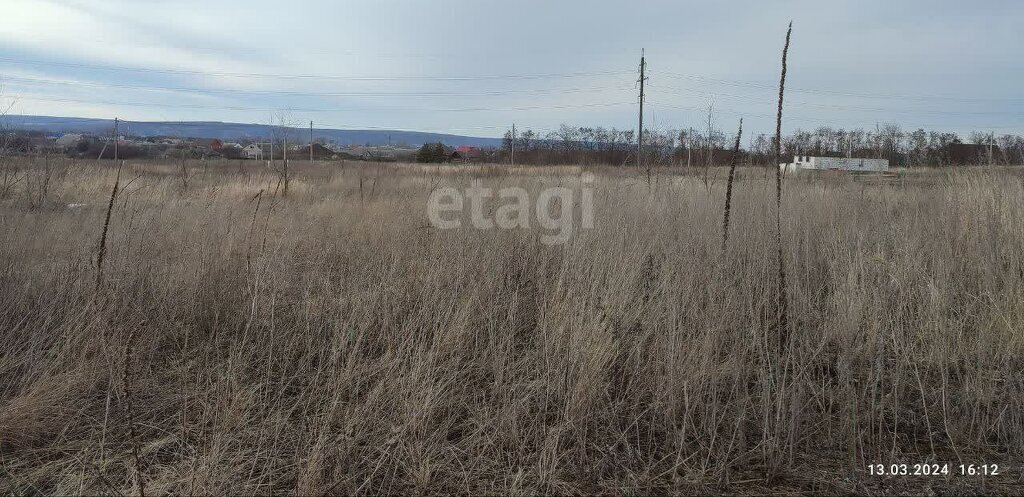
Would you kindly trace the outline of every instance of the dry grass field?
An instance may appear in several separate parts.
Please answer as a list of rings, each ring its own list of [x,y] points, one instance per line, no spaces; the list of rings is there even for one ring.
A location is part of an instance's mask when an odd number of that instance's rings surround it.
[[[861,182],[851,177],[788,177],[784,183],[783,213],[789,329],[777,327],[774,177],[759,169],[740,169],[734,190],[729,245],[722,252],[723,175],[707,188],[700,177],[659,170],[650,188],[641,172],[594,168],[594,229],[578,229],[565,245],[540,244],[544,229],[436,229],[427,222],[426,199],[439,186],[520,185],[530,190],[580,183],[581,169],[295,163],[287,197],[273,172],[254,164],[193,162],[183,183],[178,164],[128,163],[120,173],[120,190],[113,201],[99,275],[100,242],[117,170],[111,162],[15,162],[22,175],[0,204],[0,494],[283,494],[316,495],[417,493],[500,494],[889,493],[1021,493],[1024,453],[1024,185],[1014,169],[909,172],[900,179]],[[950,476],[870,476],[869,464],[950,462]],[[997,476],[960,476],[959,464],[999,463]]]

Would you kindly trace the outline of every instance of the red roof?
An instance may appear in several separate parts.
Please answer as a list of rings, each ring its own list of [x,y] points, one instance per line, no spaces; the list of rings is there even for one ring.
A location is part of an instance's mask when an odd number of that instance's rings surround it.
[[[477,147],[470,146],[464,145],[457,147],[457,151],[461,153],[465,153],[475,151],[479,148]]]

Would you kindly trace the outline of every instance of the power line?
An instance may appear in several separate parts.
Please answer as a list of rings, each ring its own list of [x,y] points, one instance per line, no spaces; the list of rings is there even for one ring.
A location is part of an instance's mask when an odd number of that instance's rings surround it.
[[[317,127],[321,132],[338,131],[388,131],[427,134],[449,134],[453,131],[508,130],[508,125],[489,125],[448,128],[443,131],[438,131],[418,129],[407,129],[399,126],[341,125],[322,123]],[[25,118],[40,117],[46,116],[27,116],[15,115],[6,117],[15,119],[14,125],[31,126],[37,126],[58,124],[71,125],[80,125],[93,124],[99,126],[109,126],[112,121],[108,119],[98,118],[75,118],[63,120],[49,119],[44,123],[37,123],[27,122]],[[119,119],[119,123],[130,124],[180,128],[197,127],[209,127],[212,123],[206,122],[157,121],[147,121]],[[299,127],[260,123],[216,123],[229,125],[256,126],[264,128],[268,131],[279,130],[285,130],[298,133],[304,129]],[[552,133],[559,130],[541,127],[530,127],[528,131]]]
[[[874,126],[878,121],[845,121],[841,122],[836,120],[802,116],[792,116],[788,119],[791,123],[794,121],[800,122],[805,121],[817,122],[825,125],[842,126],[847,125]],[[983,129],[1021,129],[1024,125],[989,126],[971,125],[950,125],[916,124],[912,127],[918,127],[940,129],[956,127]],[[724,108],[715,107],[716,112],[748,117],[757,117],[774,119],[777,116],[770,114],[745,112]],[[701,112],[706,112],[706,108],[694,106],[685,106],[653,102],[648,99],[648,104],[663,109],[672,109]]]
[[[920,95],[889,93],[875,93],[855,92],[808,88],[791,88],[787,87],[785,91],[822,94],[836,96],[843,96],[863,98],[915,100],[943,100],[973,102],[991,102],[1024,101],[1024,98],[978,98],[937,95]],[[655,73],[674,79],[682,79],[698,81],[723,85],[765,90],[777,91],[777,86],[761,82],[716,78],[667,72]]]
[[[264,73],[218,72],[190,70],[145,68],[122,66],[105,66],[89,64],[31,60],[0,57],[0,61],[22,65],[64,67],[111,71],[205,76],[272,79],[313,79],[355,81],[461,81],[550,79],[619,75],[629,74],[629,71],[606,71],[517,75],[513,74],[499,75],[424,76],[354,76],[332,75],[293,75]]]
[[[163,69],[121,66],[105,66],[92,64],[31,60],[0,57],[0,61],[21,65],[81,68],[106,71],[150,73],[228,77],[278,79],[314,79],[356,81],[459,81],[548,79],[622,75],[630,74],[630,71],[604,71],[536,74],[472,75],[454,76],[365,76],[319,75],[304,74],[296,75],[264,73],[224,72],[173,69]],[[869,93],[810,88],[787,88],[788,91],[866,98],[931,100],[946,100],[972,102],[1024,101],[1024,98],[977,98],[940,95],[919,95],[895,93]],[[708,77],[664,71],[653,71],[652,75],[724,85],[774,91],[777,89],[774,85],[762,82]]]
[[[176,87],[73,81],[67,81],[39,78],[8,77],[1,79],[19,84],[35,85],[55,85],[98,88],[112,88],[154,91],[229,94],[234,93],[260,95],[278,95],[312,97],[421,97],[444,96],[494,96],[520,94],[582,93],[612,90],[629,90],[629,87],[603,87],[552,89],[528,89],[496,90],[477,92],[359,92],[355,91],[337,92],[315,92],[292,90],[269,90],[226,88],[214,88]]]
[[[211,94],[241,94],[328,97],[460,97],[529,94],[563,94],[627,90],[627,87],[586,87],[494,90],[475,92],[441,91],[435,92],[379,92],[375,91],[321,92],[294,90],[251,90],[239,88],[203,88],[69,81],[40,78],[6,77],[16,85],[55,85]],[[9,61],[18,64],[86,68],[101,70],[213,76],[295,79],[318,79],[348,81],[472,81],[508,79],[513,80],[585,77],[630,74],[624,71],[537,74],[531,75],[450,76],[404,76],[374,77],[211,72],[107,66],[72,63],[29,61],[0,57],[0,61]],[[297,112],[341,112],[357,110],[440,112],[507,112],[593,108],[632,105],[636,102],[626,102],[555,105],[547,106],[542,105],[502,108],[494,107],[432,108],[384,107],[354,108],[297,108],[277,105],[264,107],[167,104],[148,102],[89,100],[70,98],[47,98],[43,96],[24,96],[22,100],[119,106],[194,109],[214,109],[238,111],[262,111],[285,108]],[[803,102],[793,102],[788,105],[839,110],[911,114],[916,113],[958,116],[1021,115],[1017,112],[995,111],[959,111],[928,109],[898,109]],[[793,92],[865,98],[983,102],[1017,101],[1019,99],[993,99],[891,94],[875,94],[801,88],[794,88]],[[774,85],[750,81],[720,79],[666,72],[656,73],[673,79],[694,81],[699,85],[719,84],[743,88],[776,91]],[[761,103],[770,103],[754,95],[745,95],[659,85],[655,83],[647,90],[653,93],[665,95],[708,94]],[[702,108],[654,103],[658,107],[704,112]],[[839,124],[833,120],[804,117],[797,120]],[[759,115],[720,108],[720,112],[751,116]],[[1020,128],[1020,126],[973,126],[982,129]]]
[[[122,106],[175,108],[209,110],[213,109],[239,111],[262,111],[283,109],[298,112],[342,112],[354,110],[385,110],[435,112],[507,112],[537,110],[553,110],[633,105],[633,102],[598,103],[545,106],[536,106],[501,108],[482,107],[462,108],[419,108],[397,107],[385,108],[377,107],[360,109],[351,107],[339,108],[302,108],[274,106],[262,107],[227,106],[215,106],[180,104],[166,104],[137,102],[88,100],[64,98],[22,97],[5,96],[0,98],[61,103],[75,103]]]
[[[807,102],[787,102],[786,106],[800,106],[842,110],[899,113],[923,113],[957,115],[1021,115],[1021,112],[1003,111],[953,111],[929,109],[900,109],[873,107],[854,106],[838,104],[826,104]],[[741,95],[694,89],[684,89],[668,86],[652,85],[653,92],[665,95],[689,95],[696,94],[714,96],[722,96],[759,103],[770,104],[775,102],[746,95]],[[666,89],[674,91],[664,91],[660,89]]]
[[[206,89],[200,88],[153,86],[106,83],[63,81],[37,78],[6,77],[4,80],[26,85],[45,84],[88,87],[134,89],[150,91],[167,91],[171,92],[260,94],[312,97],[400,97],[495,96],[525,93],[539,93],[543,94],[596,92],[611,90],[628,90],[628,87],[604,87],[524,90],[504,90],[477,92],[309,92],[289,90]],[[956,111],[925,109],[897,109],[803,102],[793,102],[789,105],[845,110],[898,113],[923,113],[947,115],[1019,115],[1016,112],[982,111]],[[680,88],[654,84],[652,89],[655,93],[680,95],[689,94],[697,94],[727,97],[763,103],[770,103],[749,95],[742,95],[697,89]],[[493,110],[486,108],[474,108],[470,109],[441,109],[438,111],[476,111]],[[232,107],[222,107],[231,110],[249,110],[252,108]],[[62,101],[75,101],[72,99],[63,99]]]

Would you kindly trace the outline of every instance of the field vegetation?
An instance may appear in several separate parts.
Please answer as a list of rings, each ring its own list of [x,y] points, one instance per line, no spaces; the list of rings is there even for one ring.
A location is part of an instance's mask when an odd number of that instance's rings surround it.
[[[727,170],[717,168],[709,181],[679,168],[655,169],[651,183],[634,168],[293,164],[286,196],[278,174],[254,163],[111,162],[15,159],[16,174],[0,205],[0,494],[376,494],[385,493],[620,494],[738,492],[948,492],[1019,493],[1024,446],[1024,182],[1017,168],[910,171],[898,177],[788,176],[780,203],[789,324],[779,329],[774,172],[739,166],[732,184],[728,244],[722,236]],[[594,173],[595,228],[575,231],[566,245],[540,244],[544,228],[439,230],[427,223],[427,197],[441,186],[522,186],[532,193],[549,186],[579,186],[584,171]],[[998,463],[1008,470],[997,476],[872,478],[868,464],[901,462]]]

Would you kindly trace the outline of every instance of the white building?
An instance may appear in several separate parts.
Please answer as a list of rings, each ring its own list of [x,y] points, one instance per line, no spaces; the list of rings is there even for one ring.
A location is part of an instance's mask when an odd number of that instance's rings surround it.
[[[263,149],[256,144],[250,144],[242,149],[242,155],[247,159],[263,160]]]
[[[803,156],[795,156],[793,162],[789,163],[780,164],[780,168],[784,171],[816,170],[821,171],[835,170],[839,171],[862,172],[881,172],[889,170],[889,161],[885,159],[846,158]]]
[[[56,140],[56,146],[63,148],[71,148],[77,146],[79,142],[83,139],[83,135],[79,134],[69,133],[62,136]]]

